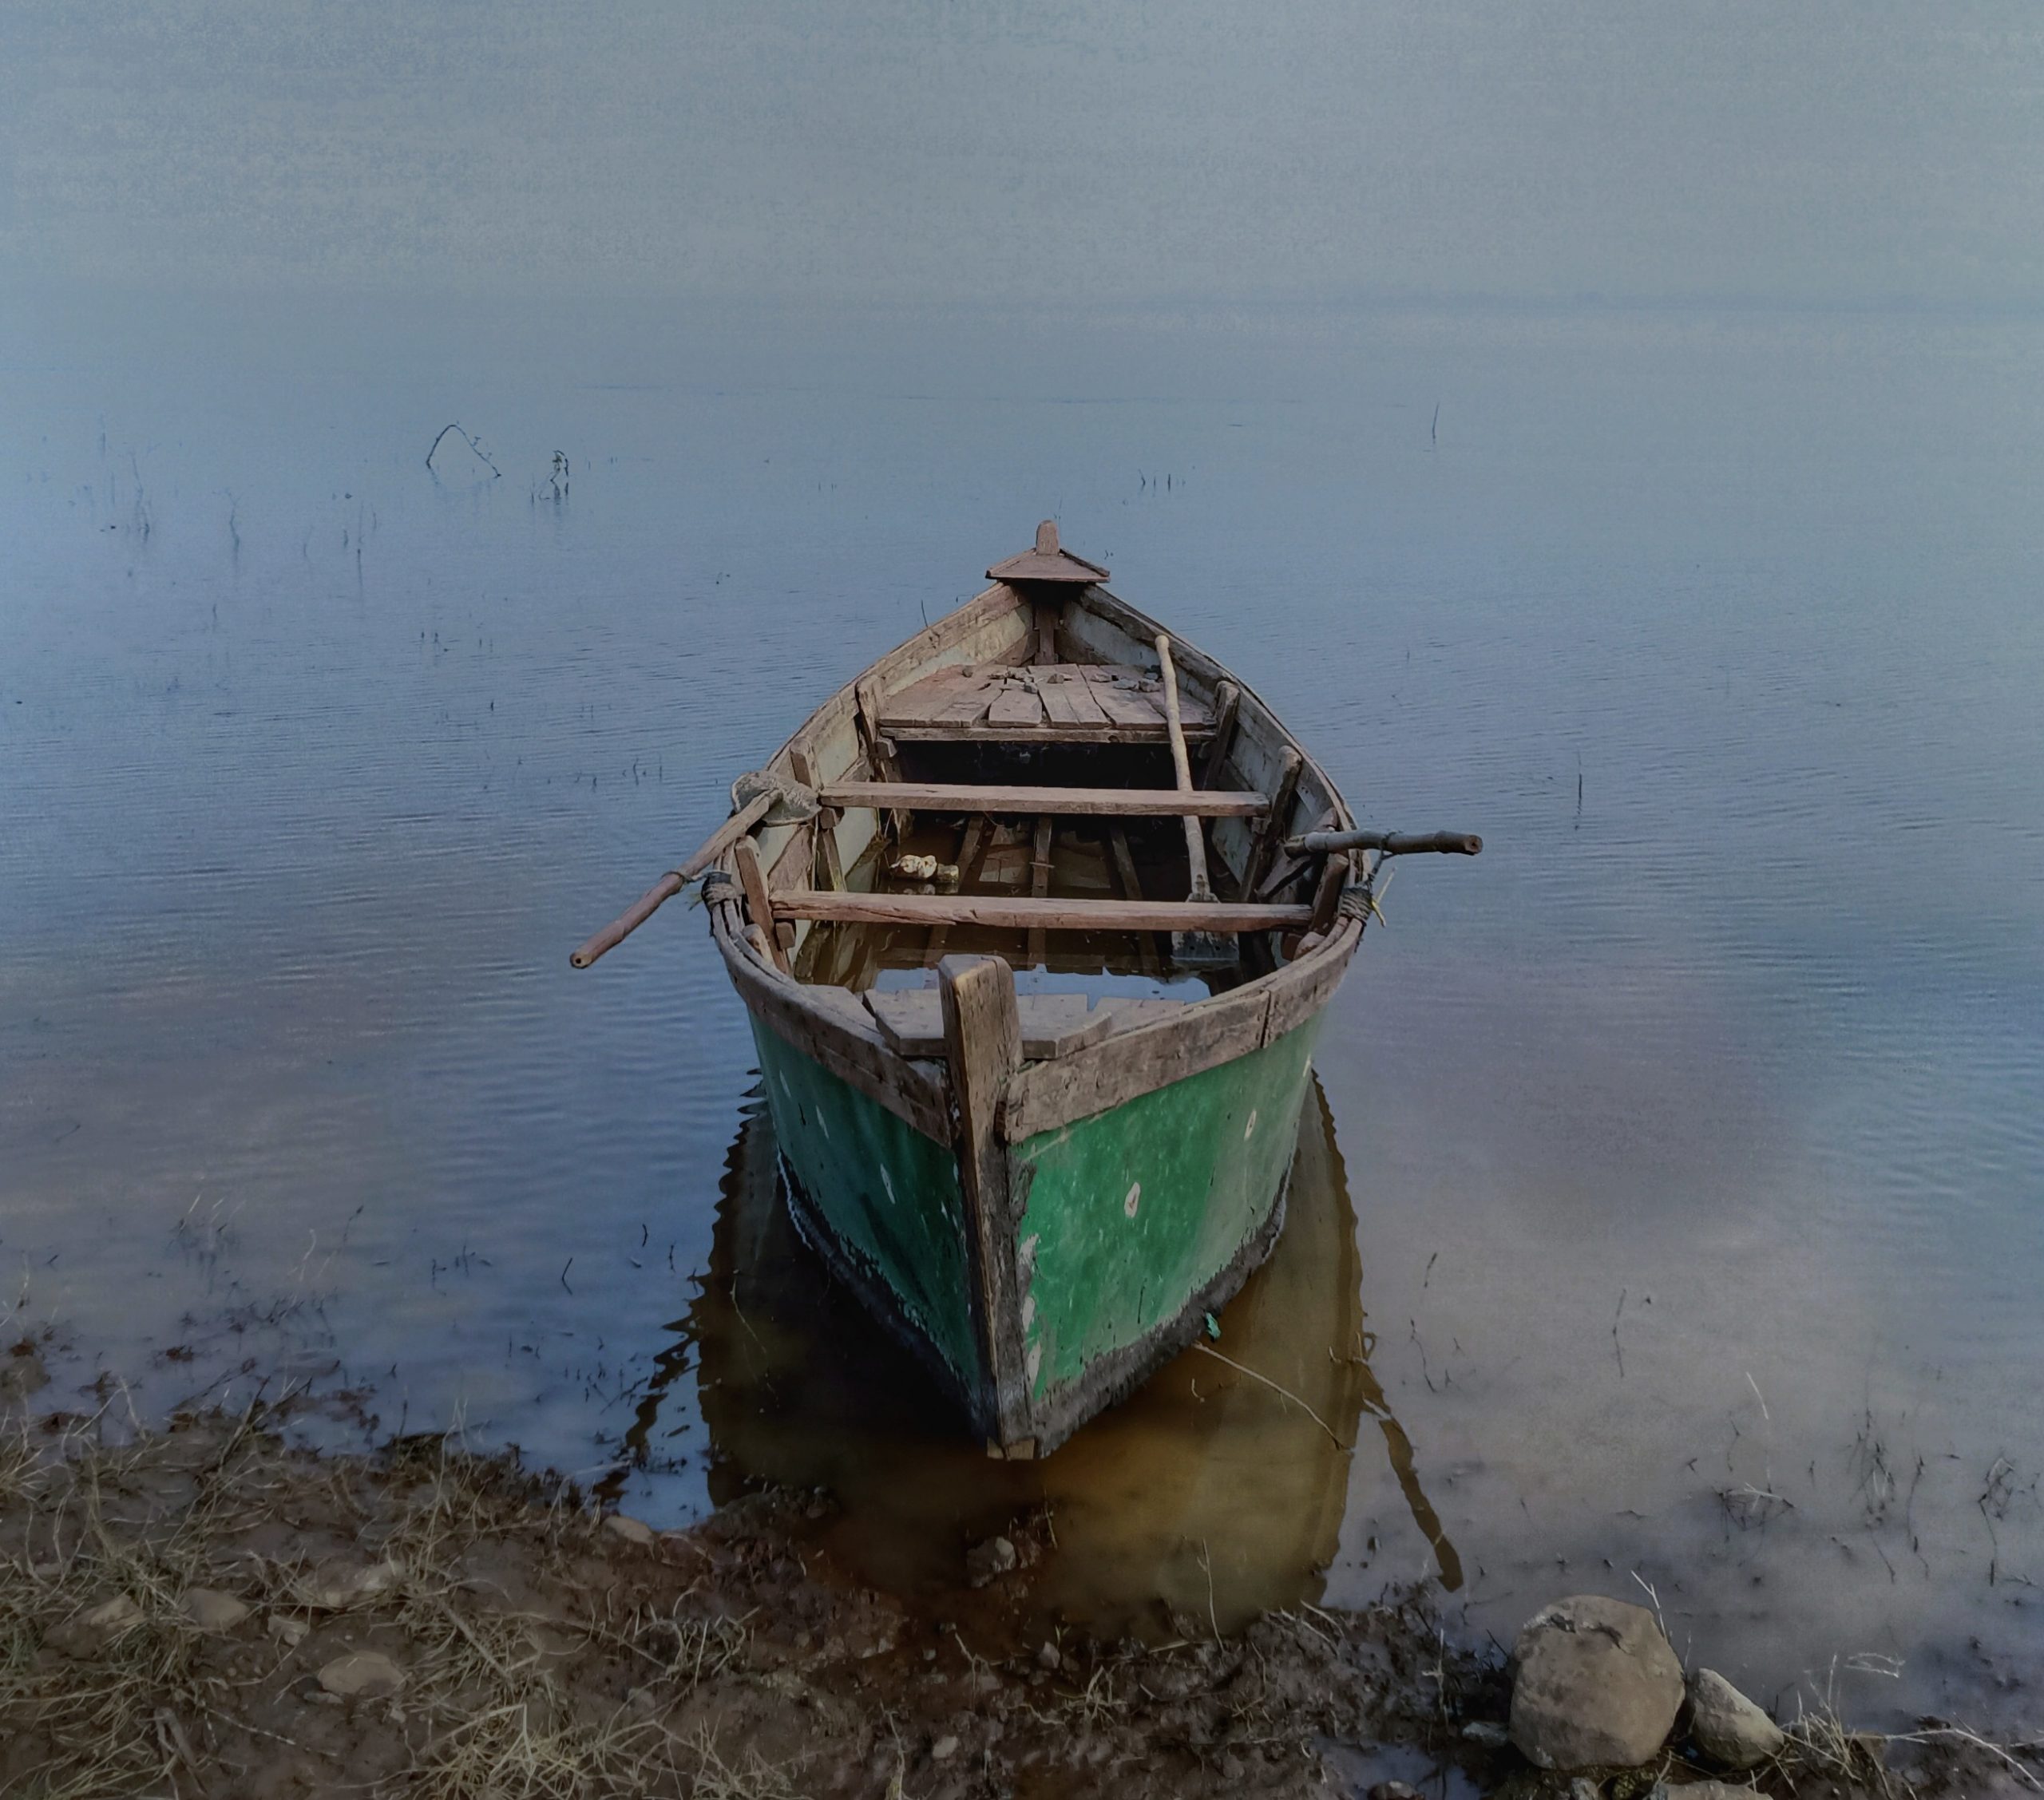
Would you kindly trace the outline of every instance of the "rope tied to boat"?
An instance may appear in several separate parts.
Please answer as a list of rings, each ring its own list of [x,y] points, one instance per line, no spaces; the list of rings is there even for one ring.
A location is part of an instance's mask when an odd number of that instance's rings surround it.
[[[725,901],[736,902],[742,898],[742,888],[736,879],[720,869],[712,868],[704,873],[690,900],[691,905],[713,905]]]
[[[764,793],[774,797],[762,823],[770,826],[805,823],[814,818],[820,809],[820,801],[815,789],[790,777],[765,770],[754,770],[738,777],[731,789],[733,813],[742,811],[749,802]]]
[[[1375,888],[1379,865],[1373,863],[1361,880],[1345,886],[1337,904],[1337,918],[1355,921],[1365,929],[1373,917],[1379,924],[1388,924],[1377,900]],[[1392,870],[1386,874],[1385,886],[1388,885]]]

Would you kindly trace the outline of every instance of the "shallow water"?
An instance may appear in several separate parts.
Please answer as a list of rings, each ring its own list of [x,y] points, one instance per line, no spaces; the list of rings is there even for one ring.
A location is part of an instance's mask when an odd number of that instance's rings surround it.
[[[1770,1696],[1830,1690],[1856,1716],[2026,1716],[2041,1645],[2044,1228],[2044,630],[2035,498],[2044,470],[2044,330],[2030,321],[1915,316],[1387,312],[1166,317],[707,315],[616,306],[515,318],[485,297],[410,308],[41,295],[0,317],[0,1259],[20,1323],[60,1327],[57,1402],[86,1411],[101,1369],[128,1383],[138,1412],[301,1380],[350,1393],[382,1430],[448,1425],[620,1489],[632,1510],[681,1519],[756,1473],[840,1487],[850,1548],[913,1584],[1012,1501],[903,1388],[877,1334],[813,1292],[762,1194],[747,1034],[697,917],[676,907],[586,975],[565,955],[722,816],[725,788],[850,671],[963,595],[1048,512],[1124,595],[1238,670],[1316,750],[1367,823],[1481,831],[1481,860],[1403,868],[1328,1023],[1317,1066],[1353,1218],[1355,1317],[1238,1301],[1217,1349],[1333,1361],[1341,1452],[1234,1384],[1194,1401],[1184,1367],[1031,1476],[1073,1523],[1049,1581],[1103,1619],[1142,1608],[1357,1598],[1456,1560],[1471,1629],[1498,1632],[1571,1588],[1656,1593],[1678,1646]],[[429,471],[426,446],[451,418],[479,434],[501,476],[447,439]],[[747,1280],[793,1314],[745,1328]]]

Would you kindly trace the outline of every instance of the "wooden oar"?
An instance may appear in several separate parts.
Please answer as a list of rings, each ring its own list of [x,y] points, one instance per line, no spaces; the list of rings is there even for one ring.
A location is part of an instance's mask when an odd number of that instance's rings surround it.
[[[771,789],[755,797],[732,816],[683,864],[666,874],[622,916],[588,940],[570,955],[571,967],[585,969],[645,922],[667,900],[674,896],[706,870],[741,836],[766,815],[777,795]]]
[[[1159,633],[1155,643],[1160,659],[1163,694],[1178,792],[1186,796],[1194,793],[1183,730],[1176,675],[1168,635]],[[1230,940],[1210,932],[1175,931],[1172,938],[1173,959],[1184,967],[1230,965],[1238,959],[1238,947]],[[1190,868],[1190,900],[1194,904],[1211,904],[1214,897],[1208,876],[1203,832],[1198,819],[1188,812],[1182,819]]]
[[[1314,856],[1371,849],[1387,856],[1425,853],[1448,853],[1473,856],[1481,853],[1482,839],[1475,834],[1443,832],[1424,834],[1405,834],[1364,830],[1316,831],[1284,841],[1287,854]]]

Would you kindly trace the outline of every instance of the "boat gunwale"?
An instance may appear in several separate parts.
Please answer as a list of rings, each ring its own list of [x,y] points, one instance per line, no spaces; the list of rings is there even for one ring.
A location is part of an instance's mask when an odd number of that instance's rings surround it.
[[[1001,1113],[1001,1135],[1009,1143],[1102,1113],[1262,1046],[1309,1019],[1330,999],[1363,935],[1361,923],[1343,919],[1318,942],[1281,967],[1231,989],[1184,1003],[1179,1013],[1117,1031],[1064,1055],[1028,1061],[1012,1078]],[[936,1141],[950,1141],[953,1107],[944,1065],[902,1055],[876,1027],[822,996],[850,991],[801,982],[778,968],[751,943],[733,901],[711,906],[711,932],[743,1001],[793,1045]],[[794,754],[826,726],[857,710],[862,690],[904,669],[918,670],[981,627],[1032,607],[1028,595],[998,581],[869,663],[816,706],[767,762],[768,769],[792,777]],[[1174,659],[1211,693],[1226,681],[1260,711],[1276,744],[1295,751],[1331,801],[1337,829],[1353,828],[1353,815],[1327,772],[1262,697],[1211,655],[1174,635]],[[1163,635],[1163,627],[1097,583],[1059,595],[1131,635]],[[1253,1042],[1216,1026],[1262,1008]],[[735,849],[719,860],[727,875],[737,872]]]

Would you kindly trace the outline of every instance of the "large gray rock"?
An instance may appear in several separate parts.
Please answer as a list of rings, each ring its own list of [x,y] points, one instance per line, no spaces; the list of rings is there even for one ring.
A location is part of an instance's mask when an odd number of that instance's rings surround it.
[[[1689,1683],[1692,1739],[1707,1760],[1721,1768],[1741,1772],[1755,1768],[1778,1755],[1786,1744],[1786,1736],[1762,1709],[1713,1670],[1699,1668]]]
[[[1534,1765],[1550,1770],[1644,1763],[1662,1747],[1685,1697],[1682,1667],[1654,1616],[1645,1608],[1601,1596],[1584,1595],[1559,1600],[1536,1614],[1519,1632],[1513,1658],[1515,1671],[1509,1727],[1512,1743]]]

